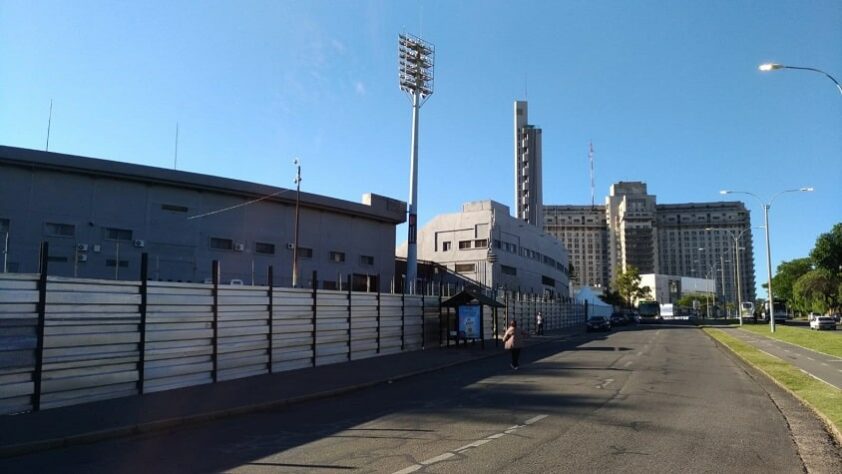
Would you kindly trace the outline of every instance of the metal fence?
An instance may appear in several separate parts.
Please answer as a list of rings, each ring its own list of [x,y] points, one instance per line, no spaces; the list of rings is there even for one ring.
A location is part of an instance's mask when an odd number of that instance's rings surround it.
[[[0,414],[31,411],[341,362],[446,344],[453,320],[441,310],[442,296],[371,293],[320,289],[316,283],[312,288],[278,288],[269,286],[239,286],[149,281],[146,277],[147,260],[144,255],[140,282],[53,277],[46,274],[0,274]],[[490,321],[492,311],[487,311],[486,338],[494,338],[495,330],[509,318],[516,318],[527,329],[537,307],[542,308],[546,329],[571,326],[585,319],[581,307],[568,303],[531,301],[522,298],[507,299],[508,306],[498,321]],[[46,252],[42,252],[42,269],[46,268]]]

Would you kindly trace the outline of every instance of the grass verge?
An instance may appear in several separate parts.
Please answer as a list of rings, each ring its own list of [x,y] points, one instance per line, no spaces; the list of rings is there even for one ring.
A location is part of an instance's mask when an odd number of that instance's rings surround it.
[[[776,325],[776,329],[775,333],[770,333],[768,325],[743,325],[742,329],[758,334],[794,344],[819,352],[838,357],[842,357],[842,335],[835,331],[813,331],[802,328],[790,327],[783,325]]]
[[[821,416],[834,432],[837,441],[842,443],[842,391],[831,386],[806,374],[799,369],[784,361],[763,352],[751,345],[733,337],[721,330],[708,328],[703,328],[706,333],[727,347],[741,358],[770,377],[778,384],[791,392],[805,404]]]

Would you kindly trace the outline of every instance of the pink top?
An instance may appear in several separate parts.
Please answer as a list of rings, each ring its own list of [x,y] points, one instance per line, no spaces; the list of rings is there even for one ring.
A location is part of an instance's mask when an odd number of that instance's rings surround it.
[[[522,332],[518,331],[518,327],[509,326],[504,334],[503,338],[505,342],[504,348],[507,349],[518,348],[522,347],[522,337],[521,339]]]

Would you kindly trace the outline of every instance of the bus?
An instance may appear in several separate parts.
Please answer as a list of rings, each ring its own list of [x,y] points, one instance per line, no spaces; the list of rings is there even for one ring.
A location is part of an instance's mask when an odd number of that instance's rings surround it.
[[[754,304],[751,302],[745,301],[741,303],[741,314],[742,318],[752,318],[754,315]]]
[[[774,298],[774,314],[773,316],[776,324],[779,323],[785,323],[789,319],[791,319],[791,315],[788,313],[787,306],[787,301],[784,299],[780,299]],[[766,310],[767,316],[769,312],[768,302],[766,305]]]
[[[657,301],[641,301],[638,305],[638,312],[640,316],[640,323],[657,322],[662,322],[661,309],[661,304]]]

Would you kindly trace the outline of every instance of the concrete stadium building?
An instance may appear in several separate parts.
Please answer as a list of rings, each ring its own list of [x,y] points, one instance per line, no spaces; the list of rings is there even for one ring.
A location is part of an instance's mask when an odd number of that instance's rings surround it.
[[[0,146],[0,248],[4,251],[1,271],[30,273],[38,271],[40,241],[50,242],[48,274],[86,278],[138,280],[141,253],[149,253],[149,279],[170,281],[203,282],[211,278],[212,260],[220,261],[222,282],[266,284],[269,265],[273,265],[276,286],[291,285],[295,224],[296,191],[207,175],[42,151]],[[361,204],[302,192],[300,199],[299,250],[300,285],[309,285],[313,271],[317,271],[321,287],[337,287],[351,275],[355,289],[387,290],[394,275],[395,226],[405,221],[406,203],[367,193]]]

